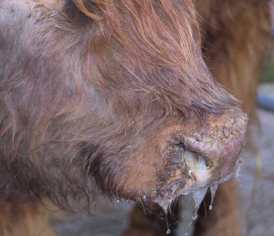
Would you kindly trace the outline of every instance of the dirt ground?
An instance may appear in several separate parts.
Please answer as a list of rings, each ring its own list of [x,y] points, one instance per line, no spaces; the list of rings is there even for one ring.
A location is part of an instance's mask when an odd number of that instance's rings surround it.
[[[245,224],[244,236],[274,236],[274,113],[258,109],[258,113],[261,123],[260,127],[254,134],[254,142],[258,149],[259,154],[256,159],[256,152],[250,148],[243,151],[242,155],[243,159],[243,163],[241,169],[240,181],[242,193],[242,214]],[[111,205],[104,207],[96,212],[96,215],[91,216],[84,212],[76,214],[70,214],[62,215],[66,221],[58,221],[54,226],[59,235],[66,236],[118,236],[126,226],[128,213],[130,211],[132,203],[122,202],[116,202]],[[185,235],[186,230],[192,215],[192,201],[186,201],[187,208],[184,212],[184,222],[180,224],[177,235]],[[274,85],[263,85],[260,89],[261,93],[270,95],[274,97]],[[262,169],[260,172],[260,164],[262,164]],[[257,186],[254,192],[254,184]],[[98,205],[102,205],[99,201]]]

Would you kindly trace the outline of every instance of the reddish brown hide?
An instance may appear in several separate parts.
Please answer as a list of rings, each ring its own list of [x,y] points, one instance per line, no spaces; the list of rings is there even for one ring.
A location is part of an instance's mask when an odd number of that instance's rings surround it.
[[[200,30],[196,19],[196,13],[192,0],[149,0],[47,1],[6,1],[0,3],[0,147],[0,197],[4,203],[39,201],[47,196],[60,207],[68,207],[68,199],[88,198],[98,190],[111,197],[131,199],[149,206],[158,203],[166,210],[173,200],[180,195],[206,188],[223,181],[232,176],[237,167],[239,154],[245,142],[247,117],[241,111],[239,102],[225,91],[212,77],[202,57],[201,49]]]

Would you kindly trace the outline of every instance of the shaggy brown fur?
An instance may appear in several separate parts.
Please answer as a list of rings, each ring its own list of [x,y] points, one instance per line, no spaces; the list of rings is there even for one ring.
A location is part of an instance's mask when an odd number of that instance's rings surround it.
[[[46,195],[60,205],[65,204],[64,200],[70,195],[90,194],[94,186],[93,177],[101,189],[108,194],[134,199],[140,194],[150,196],[159,184],[157,179],[165,177],[165,169],[168,165],[166,155],[171,155],[171,161],[177,150],[170,148],[170,154],[166,150],[176,135],[176,140],[202,155],[213,156],[219,155],[218,151],[206,146],[211,143],[210,139],[204,144],[194,144],[191,138],[199,127],[201,135],[206,131],[209,135],[221,131],[226,124],[233,131],[232,123],[238,123],[239,137],[231,137],[227,152],[229,158],[236,159],[241,147],[236,144],[243,142],[242,129],[245,125],[239,110],[235,109],[237,102],[211,78],[201,56],[200,50],[199,29],[195,20],[195,12],[191,2],[181,3],[166,1],[164,7],[158,2],[133,2],[129,0],[115,3],[103,2],[99,3],[91,2],[90,9],[103,19],[96,21],[88,18],[80,13],[71,2],[67,2],[63,12],[53,12],[41,7],[32,8],[30,13],[29,6],[2,2],[1,27],[1,60],[2,64],[1,77],[1,185],[3,192],[0,197],[26,197],[35,200]],[[227,175],[230,168],[216,173],[220,177]],[[212,141],[219,148],[223,141]],[[16,36],[20,28],[20,42]],[[216,162],[224,162],[215,158]]]
[[[93,195],[96,189],[112,197],[131,199],[151,207],[158,203],[166,210],[171,202],[181,194],[204,188],[213,183],[218,183],[231,175],[237,167],[238,157],[245,140],[246,117],[239,108],[239,103],[220,86],[212,77],[204,61],[201,51],[200,30],[196,19],[197,13],[191,0],[135,0],[39,1],[3,0],[0,5],[0,197],[7,205],[7,209],[11,209],[9,204],[37,202],[46,197],[60,207],[68,207],[70,199],[76,200]],[[190,152],[194,161],[205,161],[207,176],[200,176],[187,158]],[[18,218],[24,218],[24,214],[18,209]],[[160,232],[164,234],[166,229],[160,226]],[[160,235],[156,230],[152,234]],[[11,215],[7,211],[7,219]]]

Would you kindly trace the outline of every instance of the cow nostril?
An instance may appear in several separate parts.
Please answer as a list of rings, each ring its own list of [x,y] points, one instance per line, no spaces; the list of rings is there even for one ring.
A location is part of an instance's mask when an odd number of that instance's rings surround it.
[[[181,141],[179,144],[179,147],[183,149],[184,150],[186,150],[185,146]]]
[[[189,171],[188,171],[191,176],[195,178],[195,180],[199,182],[203,182],[207,180],[209,176],[209,172],[208,171],[210,168],[208,164],[207,158],[203,155],[187,150],[186,149],[183,155],[183,158],[186,164]]]

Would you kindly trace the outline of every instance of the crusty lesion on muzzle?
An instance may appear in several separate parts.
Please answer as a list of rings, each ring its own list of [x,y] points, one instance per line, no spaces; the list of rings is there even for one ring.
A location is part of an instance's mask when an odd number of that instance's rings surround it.
[[[161,169],[157,171],[158,178],[157,185],[154,191],[149,198],[145,197],[150,201],[159,203],[163,208],[167,208],[175,198],[183,194],[187,194],[192,193],[200,189],[205,189],[225,181],[234,176],[240,161],[239,155],[246,141],[246,136],[247,116],[237,109],[235,111],[229,112],[219,117],[210,117],[204,124],[193,123],[189,123],[184,127],[177,125],[168,131],[174,130],[170,135],[163,152],[166,159],[166,165]]]

